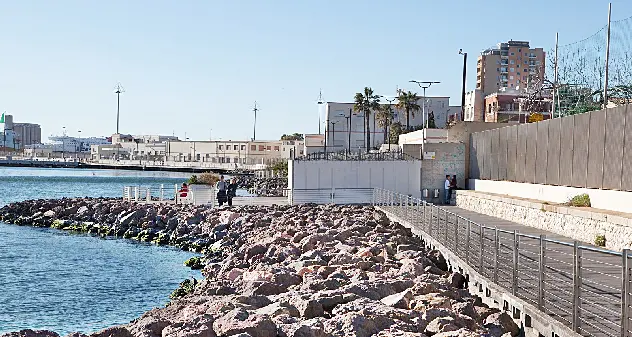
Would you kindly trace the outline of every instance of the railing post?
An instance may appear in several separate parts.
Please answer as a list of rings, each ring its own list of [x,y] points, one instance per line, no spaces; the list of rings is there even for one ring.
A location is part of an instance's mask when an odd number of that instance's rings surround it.
[[[498,282],[499,257],[500,243],[499,236],[499,232],[498,228],[494,228],[494,261],[493,278],[493,282],[497,284]]]
[[[330,194],[331,200],[330,198],[331,203],[335,204],[335,188],[332,187],[331,192],[331,196]]]
[[[448,233],[449,229],[448,222],[448,213],[446,209],[443,209],[444,213],[444,234],[444,243],[446,247],[447,249],[448,247]]]
[[[518,283],[518,261],[519,257],[518,244],[518,234],[516,230],[514,230],[513,235],[513,259],[512,286],[512,293],[515,297],[517,295]]]
[[[470,247],[470,242],[471,224],[471,220],[468,220],[467,226],[466,241],[466,262],[469,263]]]
[[[579,332],[580,322],[580,315],[581,301],[580,297],[581,293],[581,255],[582,251],[579,247],[579,242],[574,240],[573,253],[574,258],[573,263],[573,302],[572,323],[573,331]]]
[[[454,243],[455,253],[458,257],[459,256],[458,249],[458,242],[459,242],[458,238],[459,226],[458,227],[459,221],[459,216],[455,214],[454,234]]]
[[[630,251],[629,249],[623,249],[622,254],[622,270],[621,305],[621,337],[626,337],[628,329],[628,322],[629,312],[628,307],[630,288],[630,277],[628,256]]]
[[[538,309],[542,311],[544,310],[545,304],[544,298],[545,294],[545,279],[546,257],[546,235],[540,235],[540,245],[539,262],[539,266],[538,270],[539,274],[538,279],[539,284],[538,291]]]
[[[161,184],[160,191],[160,200],[161,202],[164,201],[164,184]]]
[[[484,276],[484,230],[483,226],[479,224],[479,234],[480,238],[479,257],[479,270],[480,274]]]

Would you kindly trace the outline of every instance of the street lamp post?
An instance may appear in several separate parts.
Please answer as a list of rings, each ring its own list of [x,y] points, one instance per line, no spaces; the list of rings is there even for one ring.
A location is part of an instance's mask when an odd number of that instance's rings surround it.
[[[79,142],[76,147],[77,148],[78,146],[78,150],[75,155],[76,159],[79,159],[79,155],[82,151],[81,134],[81,130],[78,130],[78,142]]]
[[[66,130],[65,132],[66,127],[64,126],[62,126],[63,131],[62,136],[62,159],[65,159],[65,146]]]
[[[459,55],[463,55],[463,68],[462,89],[462,108],[461,113],[460,120],[464,120],[465,102],[466,85],[467,67],[467,52],[463,52],[461,48],[459,51]]]
[[[423,89],[422,114],[422,122],[424,129],[428,127],[428,119],[426,115],[425,107],[426,103],[426,89],[430,87],[433,84],[438,84],[441,82],[433,81],[419,81],[412,80],[408,82],[419,84],[418,85]]]
[[[350,107],[349,111],[349,115],[345,117],[347,124],[348,141],[347,152],[350,153],[351,133],[351,113],[352,109]]]
[[[333,121],[329,122],[332,124],[332,131],[333,133],[332,138],[332,142],[333,152],[335,152],[335,145],[336,147],[335,140],[335,124],[336,124],[340,121]]]

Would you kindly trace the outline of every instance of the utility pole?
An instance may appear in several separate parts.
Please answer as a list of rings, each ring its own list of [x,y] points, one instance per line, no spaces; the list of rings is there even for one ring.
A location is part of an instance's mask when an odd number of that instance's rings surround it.
[[[254,113],[254,117],[253,134],[253,141],[256,140],[256,129],[257,111],[259,110],[257,106],[257,102],[255,100],[254,105],[253,111]]]
[[[552,118],[556,118],[555,117],[556,106],[555,108],[556,101],[556,95],[558,91],[558,51],[559,33],[556,32],[555,45],[554,78],[553,88],[552,109]],[[558,113],[558,118],[560,113],[560,111],[559,110]]]
[[[335,143],[335,124],[336,124],[340,121],[331,121],[333,134],[332,139],[332,143],[333,151],[334,153],[336,149],[335,148],[336,144]]]
[[[609,63],[611,32],[611,12],[612,4],[609,2],[608,11],[607,37],[606,44],[605,67],[605,72],[604,87],[603,98],[604,100],[603,105],[603,109],[607,108],[608,100],[608,83],[609,67]]]
[[[461,48],[458,53],[462,55],[463,55],[463,69],[462,90],[462,107],[460,119],[464,121],[465,101],[466,86],[467,68],[467,52],[464,53]]]
[[[116,129],[116,133],[119,134],[119,128],[120,110],[120,94],[126,91],[123,88],[120,83],[118,83],[115,88],[115,92],[117,95],[117,112]]]

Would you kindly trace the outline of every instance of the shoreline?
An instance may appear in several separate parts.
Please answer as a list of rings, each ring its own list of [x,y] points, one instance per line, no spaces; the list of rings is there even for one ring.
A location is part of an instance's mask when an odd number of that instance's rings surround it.
[[[486,306],[478,296],[468,293],[465,279],[461,274],[449,272],[446,262],[438,251],[426,251],[420,238],[414,236],[410,230],[389,220],[384,213],[369,206],[301,205],[297,206],[241,206],[221,209],[187,205],[134,204],[117,199],[82,198],[76,199],[30,200],[11,204],[0,209],[0,221],[16,225],[54,228],[135,239],[142,242],[170,245],[204,254],[203,279],[196,282],[186,280],[173,292],[179,295],[164,307],[151,310],[129,323],[92,333],[91,337],[123,337],[150,336],[154,337],[233,336],[269,337],[278,336],[393,336],[475,336],[492,331],[495,337],[507,332],[516,337],[518,328],[508,315]],[[4,335],[0,337],[58,337],[54,332],[25,330]],[[87,335],[75,333],[68,336],[81,337]]]

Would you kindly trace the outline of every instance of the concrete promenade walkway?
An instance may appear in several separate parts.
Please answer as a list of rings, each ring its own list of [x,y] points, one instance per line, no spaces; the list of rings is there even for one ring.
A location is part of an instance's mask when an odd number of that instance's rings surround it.
[[[610,252],[586,243],[577,243],[577,250],[573,239],[549,232],[452,206],[426,207],[425,214],[422,206],[380,206],[385,210],[397,214],[411,226],[419,229],[430,235],[489,280],[499,285],[512,294],[537,308],[541,305],[542,311],[584,336],[621,336],[623,262],[622,253]],[[544,252],[542,280],[540,284],[540,252]]]

